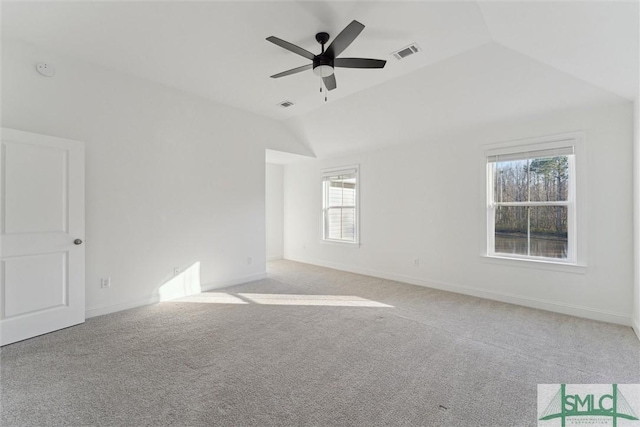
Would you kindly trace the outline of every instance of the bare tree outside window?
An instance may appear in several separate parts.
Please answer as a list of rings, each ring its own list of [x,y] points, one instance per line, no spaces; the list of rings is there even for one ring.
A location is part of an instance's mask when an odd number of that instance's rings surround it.
[[[496,156],[489,162],[492,168],[493,192],[490,202],[493,211],[494,253],[532,257],[560,259],[567,259],[569,251],[569,210],[572,203],[570,199],[570,187],[571,174],[570,161],[572,154],[540,157],[532,156],[528,158],[509,158],[502,160]],[[527,157],[526,152],[520,157]]]

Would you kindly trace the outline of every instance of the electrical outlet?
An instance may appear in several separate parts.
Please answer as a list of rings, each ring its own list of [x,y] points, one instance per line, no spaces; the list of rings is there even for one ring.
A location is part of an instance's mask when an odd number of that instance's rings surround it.
[[[420,262],[419,258],[415,258],[414,261],[414,265],[415,267],[419,267],[420,263]]]
[[[109,288],[111,285],[111,281],[110,277],[106,277],[108,278],[103,278],[100,280],[100,284],[101,288]]]
[[[173,272],[174,276],[176,276],[180,274],[181,272],[181,268],[179,267],[174,267]]]
[[[247,264],[250,264],[248,265],[252,264],[252,257],[248,257],[247,260]]]

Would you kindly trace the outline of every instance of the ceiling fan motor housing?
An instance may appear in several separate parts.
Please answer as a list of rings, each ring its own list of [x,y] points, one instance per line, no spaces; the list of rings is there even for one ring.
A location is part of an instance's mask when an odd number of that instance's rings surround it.
[[[334,66],[334,62],[333,58],[322,56],[324,55],[317,55],[313,60],[313,68],[315,69],[316,67],[324,65],[329,66],[333,68]]]

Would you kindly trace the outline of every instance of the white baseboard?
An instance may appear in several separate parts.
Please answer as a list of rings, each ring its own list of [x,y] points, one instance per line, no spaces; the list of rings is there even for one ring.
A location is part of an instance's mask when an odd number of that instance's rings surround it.
[[[632,328],[634,331],[639,340],[640,340],[640,324],[638,319],[637,318],[632,320]]]
[[[281,255],[277,256],[269,257],[266,259],[267,262],[272,261],[282,260],[283,258],[283,256]]]
[[[201,286],[202,291],[206,291],[223,288],[236,285],[250,282],[267,278],[267,272],[263,272],[261,273],[257,273],[252,275],[244,276],[232,279],[221,281],[217,281],[206,283]]]
[[[86,309],[85,314],[86,319],[116,312],[138,307],[148,305],[154,304],[159,302],[159,295],[156,294],[150,297],[141,299],[128,301],[120,303],[104,306],[89,308]]]
[[[285,255],[285,259],[349,272],[371,276],[452,292],[508,303],[590,319],[628,326],[632,326],[631,317],[622,314],[581,306],[547,300],[491,291],[460,285],[425,279],[420,279],[399,274],[384,272],[366,268],[357,267],[336,263],[307,258],[295,257]],[[637,334],[640,329],[636,327]]]
[[[146,298],[119,303],[105,306],[89,308],[85,310],[85,318],[90,318],[142,306],[154,304],[160,302],[160,295],[156,293],[151,296]],[[210,282],[201,285],[201,291],[203,292],[218,289],[262,279],[267,278],[267,272],[254,274],[227,280]]]

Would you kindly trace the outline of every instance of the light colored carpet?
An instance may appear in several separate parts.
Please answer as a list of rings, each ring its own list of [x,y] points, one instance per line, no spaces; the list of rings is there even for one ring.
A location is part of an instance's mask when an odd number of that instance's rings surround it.
[[[218,291],[189,300],[163,303],[90,319],[85,324],[1,348],[1,426],[143,426],[147,425],[212,426],[528,426],[536,426],[536,387],[538,383],[640,383],[640,345],[630,328],[597,322],[287,261],[270,263],[270,278]],[[377,307],[360,306],[364,300],[390,305]],[[316,295],[306,300],[282,295]],[[277,294],[271,297],[249,294]]]

